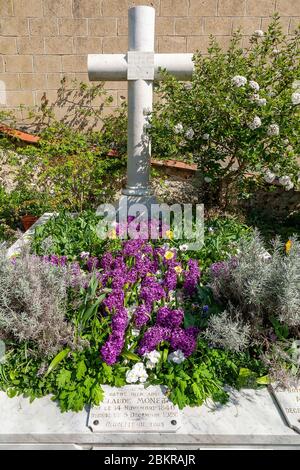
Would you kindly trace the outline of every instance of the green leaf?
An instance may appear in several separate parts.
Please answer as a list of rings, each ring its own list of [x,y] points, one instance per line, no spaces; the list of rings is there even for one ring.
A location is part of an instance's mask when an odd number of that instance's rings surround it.
[[[121,354],[121,358],[122,357],[125,359],[136,361],[137,361],[137,362],[141,360],[141,358],[135,354],[131,352],[125,352]]]
[[[76,377],[79,381],[80,380],[84,377],[87,370],[87,368],[85,364],[84,360],[81,360],[78,364],[77,366]]]
[[[163,351],[162,358],[162,362],[167,362],[168,357],[168,353],[169,353],[168,349],[164,349]]]
[[[98,405],[103,401],[104,397],[104,392],[102,388],[99,384],[95,384],[97,385],[94,385],[91,391],[91,397],[93,401],[93,404]]]
[[[71,373],[69,370],[62,368],[59,372],[56,379],[56,383],[59,389],[60,388],[64,388],[66,384],[70,381],[71,377]]]
[[[55,357],[50,364],[46,373],[45,376],[46,377],[50,374],[69,353],[70,352],[70,348],[68,346],[67,348],[59,352]]]
[[[257,379],[256,382],[261,385],[268,385],[270,383],[270,379],[268,375],[264,375],[266,376],[262,376]]]

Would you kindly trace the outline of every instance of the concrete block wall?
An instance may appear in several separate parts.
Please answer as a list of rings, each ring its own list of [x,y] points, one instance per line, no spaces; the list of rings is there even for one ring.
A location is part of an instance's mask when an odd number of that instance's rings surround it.
[[[45,91],[50,100],[54,99],[62,76],[87,81],[87,53],[119,53],[127,51],[127,15],[128,7],[136,5],[153,5],[156,10],[156,52],[193,52],[198,49],[204,53],[207,49],[210,34],[216,35],[221,45],[227,47],[232,30],[242,27],[244,37],[242,43],[246,46],[250,34],[257,29],[265,29],[275,11],[279,12],[285,33],[291,34],[300,20],[300,0],[64,0],[0,0],[0,109],[14,109],[21,105],[38,105]],[[114,99],[111,107],[117,107],[126,97],[127,83],[107,82],[105,86],[111,93]],[[106,108],[104,112],[110,112],[112,108]]]

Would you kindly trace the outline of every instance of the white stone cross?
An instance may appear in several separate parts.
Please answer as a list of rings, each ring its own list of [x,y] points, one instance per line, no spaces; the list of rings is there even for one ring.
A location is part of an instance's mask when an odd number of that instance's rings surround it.
[[[155,28],[155,9],[148,6],[137,6],[129,9],[128,16],[128,41],[129,51],[125,54],[88,54],[88,73],[90,81],[119,81],[128,80],[128,135],[127,186],[122,192],[124,198],[126,195],[127,204],[144,204],[148,207],[155,201],[150,189],[150,175],[151,143],[146,134],[149,114],[152,110],[153,100],[153,81],[160,78],[159,69],[165,69],[180,80],[190,80],[193,72],[194,65],[192,60],[193,54],[154,54]]]

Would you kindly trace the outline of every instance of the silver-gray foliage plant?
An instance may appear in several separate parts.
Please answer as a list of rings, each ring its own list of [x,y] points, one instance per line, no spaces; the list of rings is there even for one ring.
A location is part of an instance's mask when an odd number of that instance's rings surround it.
[[[250,326],[242,321],[238,312],[231,306],[229,306],[228,310],[223,311],[220,315],[214,315],[209,319],[207,328],[204,334],[205,338],[215,347],[221,347],[236,352],[242,351],[249,346],[250,338]]]
[[[42,356],[46,356],[54,354],[66,345],[72,346],[74,336],[72,325],[67,322],[65,315],[66,311],[67,299],[68,273],[66,269],[52,265],[35,256],[31,255],[26,251],[13,260],[7,258],[4,250],[0,250],[0,338],[9,339],[19,342],[27,342],[29,347],[33,346],[37,353]]]
[[[241,239],[238,245],[238,253],[236,257],[228,262],[219,264],[216,268],[211,270],[211,285],[215,298],[226,304],[229,303],[238,308],[245,322],[250,322],[253,327],[260,327],[273,317],[289,327],[300,327],[300,241],[295,237],[291,238],[291,248],[286,252],[285,248],[278,238],[273,241],[272,252],[268,253],[257,230],[251,239]]]

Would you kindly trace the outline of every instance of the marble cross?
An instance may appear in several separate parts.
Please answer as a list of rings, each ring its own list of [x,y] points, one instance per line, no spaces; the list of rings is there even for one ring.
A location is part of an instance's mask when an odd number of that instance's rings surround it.
[[[146,131],[149,115],[152,111],[153,97],[153,81],[160,78],[160,70],[165,69],[180,80],[190,80],[193,72],[194,65],[192,60],[193,54],[170,54],[154,54],[155,28],[155,9],[148,6],[137,6],[129,9],[128,18],[128,41],[129,51],[125,54],[88,54],[88,72],[90,81],[128,81],[128,136],[127,187],[121,192],[127,201],[127,205],[136,204],[143,204],[148,207],[155,201],[150,188],[150,175],[151,143]]]

